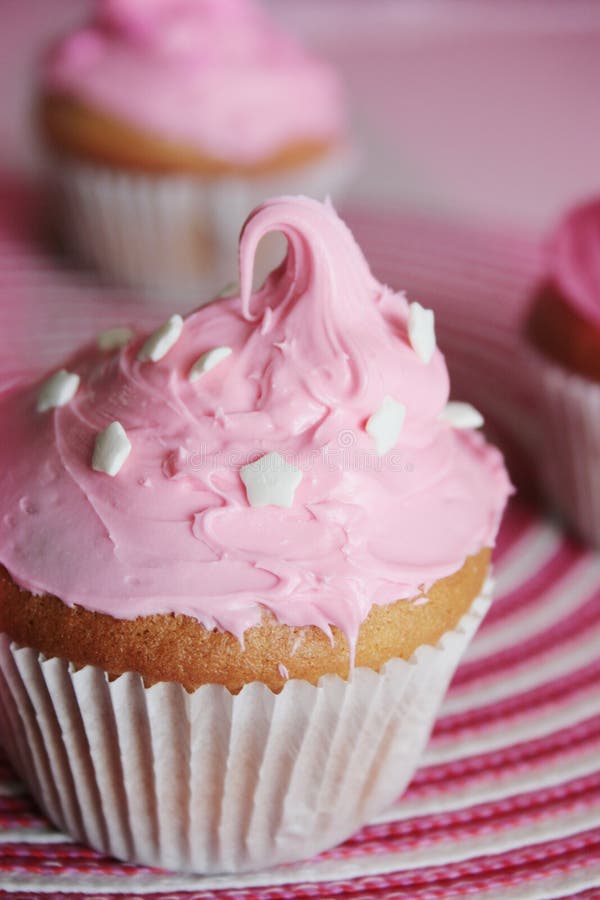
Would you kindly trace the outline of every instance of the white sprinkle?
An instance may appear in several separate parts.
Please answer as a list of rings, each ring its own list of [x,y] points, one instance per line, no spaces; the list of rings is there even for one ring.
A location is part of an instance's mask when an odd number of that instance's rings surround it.
[[[378,455],[383,455],[395,446],[403,425],[406,413],[406,407],[388,395],[384,399],[382,404],[376,412],[371,415],[366,424],[365,429],[375,442]]]
[[[287,668],[283,663],[279,663],[278,665],[278,669],[280,676],[284,679],[289,680],[289,672]]]
[[[106,429],[97,435],[92,460],[92,468],[97,471],[105,473],[112,477],[118,474],[131,451],[132,446],[122,425],[117,421],[113,421]]]
[[[37,412],[44,412],[50,409],[64,406],[72,400],[78,390],[80,382],[80,376],[74,373],[69,373],[66,369],[61,369],[48,378],[42,385],[37,396]]]
[[[178,313],[172,316],[147,339],[138,353],[138,360],[143,361],[151,361],[156,362],[163,358],[175,344],[181,335],[183,327],[183,319]]]
[[[302,479],[302,472],[292,465],[286,462],[284,458],[275,452],[271,452],[252,463],[243,467],[240,472],[240,476],[246,488],[248,501],[251,506],[256,507],[271,505],[282,507],[291,507],[294,500],[295,491]]]
[[[200,378],[205,373],[209,371],[232,353],[232,348],[228,346],[219,346],[203,353],[197,360],[192,367],[188,376],[190,381],[193,382]]]
[[[439,416],[440,420],[448,423],[455,428],[460,429],[471,429],[481,427],[484,423],[484,418],[478,410],[469,403],[461,402],[449,402]]]
[[[120,349],[128,344],[132,338],[134,334],[133,330],[124,326],[106,329],[97,336],[97,346],[102,351],[110,351]]]
[[[412,347],[421,360],[425,363],[429,363],[436,348],[435,325],[433,310],[423,308],[418,302],[412,302],[409,307],[408,324],[408,333],[410,342]]]

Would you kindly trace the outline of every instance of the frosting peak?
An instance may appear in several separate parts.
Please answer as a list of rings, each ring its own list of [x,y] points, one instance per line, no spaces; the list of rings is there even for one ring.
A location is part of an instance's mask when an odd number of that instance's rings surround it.
[[[68,371],[79,376],[78,389],[69,402],[42,414],[35,409],[40,385],[7,394],[0,406],[6,439],[0,447],[0,559],[18,583],[31,590],[56,594],[64,601],[125,619],[155,613],[183,613],[240,636],[269,609],[281,623],[342,628],[352,644],[372,605],[415,596],[421,588],[459,569],[467,556],[492,543],[510,486],[499,453],[469,428],[455,428],[446,412],[449,385],[444,359],[437,348],[426,363],[410,344],[408,301],[377,282],[353,238],[332,208],[304,198],[282,197],[263,204],[246,220],[240,242],[240,296],[217,299],[186,318],[164,355],[140,353],[153,339],[141,334],[121,349],[103,350],[94,342],[67,362]],[[285,232],[289,247],[286,259],[255,294],[251,293],[253,260],[259,240],[273,228]],[[112,423],[118,423],[119,441],[104,454],[100,471],[92,467],[94,450]]]
[[[203,62],[217,60],[225,52],[234,50],[239,61],[251,61],[259,50],[280,55],[283,50],[295,53],[296,46],[282,35],[276,41],[274,29],[259,7],[245,0],[102,0],[93,24],[116,40],[123,39],[166,56]],[[217,34],[222,43],[214,44]]]
[[[222,161],[249,164],[262,161],[297,142],[336,143],[343,136],[345,115],[339,80],[331,66],[317,60],[273,24],[253,0],[101,0],[94,20],[57,43],[43,67],[46,86],[51,93],[63,94],[158,136],[196,148],[202,153]]]
[[[345,317],[352,317],[357,311],[355,297],[360,296],[358,307],[362,315],[368,312],[363,301],[365,292],[375,295],[378,285],[369,268],[349,229],[338,217],[328,200],[324,205],[302,197],[279,197],[265,203],[256,208],[243,226],[240,239],[240,284],[242,308],[249,321],[255,318],[250,311],[254,260],[258,243],[270,232],[277,231],[283,233],[288,243],[288,252],[284,264],[285,277],[296,295],[318,296],[321,290],[329,304],[340,295],[347,295],[347,301],[344,305]]]
[[[578,314],[600,328],[600,199],[575,207],[565,216],[549,239],[548,246],[548,262],[550,278],[559,290],[562,297]]]
[[[311,393],[324,392],[323,400],[330,397],[332,384],[342,396],[358,385],[365,387],[370,336],[382,339],[383,322],[374,301],[381,288],[373,277],[366,261],[347,226],[338,218],[332,206],[304,198],[279,197],[260,206],[251,215],[242,229],[240,241],[240,296],[242,313],[249,322],[262,321],[262,334],[276,333],[285,319],[289,340],[288,354],[293,342],[295,359],[313,361]],[[288,241],[288,253],[282,265],[262,291],[252,296],[253,265],[258,244],[271,231],[283,232]],[[308,318],[315,326],[309,330],[301,326]]]

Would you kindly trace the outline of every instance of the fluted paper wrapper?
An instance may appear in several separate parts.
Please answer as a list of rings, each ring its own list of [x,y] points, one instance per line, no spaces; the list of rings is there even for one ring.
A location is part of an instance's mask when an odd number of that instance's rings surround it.
[[[490,604],[491,587],[489,583],[455,630],[445,633],[436,647],[421,646],[410,661],[390,660],[380,672],[356,668],[348,682],[336,676],[324,676],[316,687],[299,680],[289,680],[278,695],[256,682],[235,696],[219,685],[206,685],[189,694],[178,684],[162,683],[146,689],[139,675],[128,673],[110,682],[102,670],[89,666],[76,671],[62,659],[45,659],[30,648],[16,648],[5,635],[0,636],[0,733],[10,760],[52,822],[76,839],[120,859],[177,870],[204,873],[249,871],[306,858],[342,841],[398,797],[412,777],[452,674]]]
[[[600,547],[600,384],[568,371],[538,355],[535,362],[540,384],[539,408],[542,444],[540,455],[544,486],[550,499],[578,535],[596,547]]]
[[[348,149],[333,150],[318,161],[270,176],[207,179],[198,176],[148,175],[68,162],[53,164],[63,235],[67,247],[83,264],[93,267],[112,280],[168,297],[208,300],[236,277],[238,240],[241,226],[252,209],[267,198],[281,194],[306,194],[322,199],[329,193],[335,194],[347,180],[353,164],[353,153]],[[285,245],[280,237],[273,235],[262,241],[257,257],[257,282],[263,279],[283,258]]]

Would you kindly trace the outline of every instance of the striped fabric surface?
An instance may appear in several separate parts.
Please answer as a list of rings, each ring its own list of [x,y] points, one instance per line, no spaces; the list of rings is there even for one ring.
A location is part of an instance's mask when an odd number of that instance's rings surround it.
[[[496,549],[497,600],[454,680],[424,760],[408,791],[393,807],[343,845],[305,863],[243,877],[190,877],[125,865],[75,844],[49,826],[5,763],[0,764],[0,897],[104,900],[116,897],[213,900],[274,900],[297,897],[418,898],[425,900],[455,897],[518,898],[600,897],[600,556],[575,543],[537,509],[516,498],[508,511]],[[530,288],[540,265],[538,246],[528,238],[354,209],[347,217],[379,278],[436,308],[439,341],[447,352],[457,399],[471,399],[485,412],[507,451],[520,481],[527,486],[535,471],[530,461],[536,445],[535,401],[527,374],[529,361],[518,331]],[[36,199],[14,188],[0,211],[0,329],[3,345],[1,381],[6,385],[57,363],[68,350],[103,327],[133,320],[153,323],[165,313],[55,264],[31,238]]]

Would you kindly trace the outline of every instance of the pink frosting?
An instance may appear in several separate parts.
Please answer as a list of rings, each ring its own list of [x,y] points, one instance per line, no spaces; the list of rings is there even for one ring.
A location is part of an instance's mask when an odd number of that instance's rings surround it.
[[[140,128],[192,146],[219,159],[245,163],[257,162],[298,140],[337,141],[344,131],[344,109],[338,77],[330,66],[313,58],[266,18],[252,0],[102,0],[94,22],[64,38],[48,56],[43,73],[48,90],[67,94]]]
[[[550,277],[566,302],[579,314],[595,325],[600,326],[600,199],[579,206],[566,215],[550,238],[548,249],[548,263]]]
[[[8,394],[0,406],[0,559],[20,585],[120,619],[155,613],[183,613],[240,637],[269,609],[282,624],[342,628],[354,646],[359,627],[372,606],[410,597],[461,567],[466,557],[493,543],[510,486],[500,454],[477,433],[457,430],[438,418],[447,400],[449,384],[445,362],[438,349],[427,365],[414,353],[407,336],[408,300],[376,282],[350,232],[330,207],[305,198],[278,198],[259,206],[245,223],[240,242],[241,296],[216,300],[188,316],[177,344],[157,363],[137,360],[144,335],[122,350],[107,353],[88,346],[66,364],[82,378],[79,390],[67,405],[43,414],[36,412],[37,385]],[[239,468],[274,450],[304,472],[291,507],[250,507]],[[364,424],[388,394],[406,406],[406,418],[396,448],[379,457]],[[90,468],[95,438],[114,419],[124,426],[133,449],[115,478]],[[257,293],[251,294],[253,261],[259,240],[274,229],[286,233],[288,257]],[[227,344],[233,353],[192,384],[187,377],[199,354]]]

